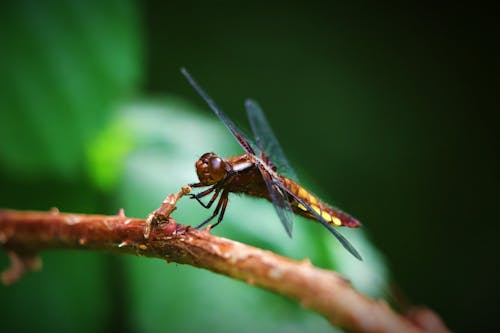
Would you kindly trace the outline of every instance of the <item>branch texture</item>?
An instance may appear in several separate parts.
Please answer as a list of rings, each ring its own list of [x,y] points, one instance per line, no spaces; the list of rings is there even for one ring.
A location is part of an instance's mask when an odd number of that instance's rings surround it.
[[[49,212],[0,210],[0,243],[9,253],[12,263],[12,267],[2,274],[3,283],[11,283],[25,271],[41,267],[36,254],[45,249],[85,249],[110,251],[165,259],[168,262],[186,264],[216,272],[289,297],[324,316],[334,325],[350,332],[444,332],[448,331],[438,316],[429,310],[422,310],[411,317],[419,320],[414,320],[398,315],[383,301],[372,300],[354,290],[346,279],[334,272],[313,267],[308,260],[296,261],[247,245],[212,235],[207,230],[198,230],[176,223],[171,217],[152,227],[145,220],[126,217],[122,211],[115,216],[62,213],[55,209]]]

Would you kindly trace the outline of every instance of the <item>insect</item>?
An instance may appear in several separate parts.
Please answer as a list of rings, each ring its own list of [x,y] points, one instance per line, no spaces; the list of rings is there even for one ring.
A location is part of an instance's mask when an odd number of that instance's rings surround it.
[[[264,198],[272,202],[279,217],[289,237],[292,233],[294,213],[318,222],[330,231],[348,251],[358,259],[363,260],[358,252],[335,228],[341,226],[355,228],[361,225],[359,221],[347,214],[326,204],[313,194],[298,184],[296,175],[288,162],[275,137],[259,105],[254,100],[246,100],[245,105],[248,117],[255,141],[250,140],[221,110],[209,96],[183,67],[181,71],[191,85],[228,129],[246,153],[242,155],[224,159],[211,152],[203,154],[195,164],[199,182],[190,184],[191,187],[210,187],[198,194],[191,194],[191,198],[196,200],[204,207],[208,209],[219,199],[212,215],[200,224],[197,228],[202,227],[217,217],[217,222],[210,227],[214,228],[222,221],[228,203],[229,193],[243,193],[251,196]],[[200,199],[212,194],[207,204]]]

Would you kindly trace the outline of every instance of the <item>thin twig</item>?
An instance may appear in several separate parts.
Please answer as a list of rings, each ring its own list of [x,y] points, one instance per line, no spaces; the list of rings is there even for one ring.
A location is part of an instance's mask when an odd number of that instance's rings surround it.
[[[429,318],[415,322],[397,314],[383,301],[372,300],[354,290],[347,280],[334,272],[314,267],[308,260],[297,261],[237,242],[212,235],[206,230],[198,230],[179,224],[169,217],[162,223],[153,225],[145,237],[145,231],[148,227],[146,220],[126,217],[122,210],[117,216],[92,215],[64,213],[54,210],[48,212],[30,211],[0,210],[0,243],[16,260],[18,278],[23,272],[37,267],[28,265],[35,262],[36,254],[45,249],[70,249],[103,250],[164,259],[168,262],[186,264],[216,272],[289,297],[324,316],[334,325],[350,332],[418,332],[431,331],[422,323]],[[12,268],[3,275],[4,283],[11,283],[16,278]],[[441,325],[431,330],[437,332],[446,332],[446,328],[437,315],[431,313]],[[28,264],[25,268],[18,266]]]

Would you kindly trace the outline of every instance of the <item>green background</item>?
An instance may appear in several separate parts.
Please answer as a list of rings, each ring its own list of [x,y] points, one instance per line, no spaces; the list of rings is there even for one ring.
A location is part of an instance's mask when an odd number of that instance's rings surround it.
[[[288,2],[278,3],[192,2],[68,1],[3,1],[0,12],[0,207],[47,210],[56,205],[62,211],[115,214],[121,206],[129,216],[143,217],[180,186],[195,181],[194,162],[203,152],[212,151],[228,156],[240,153],[238,146],[181,75],[178,69],[185,65],[235,122],[246,128],[243,100],[249,96],[259,101],[301,181],[321,197],[360,218],[364,231],[341,230],[363,254],[365,263],[356,263],[324,229],[298,218],[293,240],[289,240],[268,203],[243,197],[232,197],[224,223],[214,232],[299,259],[308,257],[318,266],[338,269],[369,295],[383,296],[389,276],[414,304],[424,304],[438,311],[450,327],[458,331],[484,331],[498,329],[493,316],[499,300],[497,259],[499,226],[495,215],[498,204],[496,125],[498,98],[495,45],[499,36],[493,10],[447,4],[423,4]],[[0,323],[8,331],[155,332],[236,331],[288,332],[332,330],[324,319],[281,297],[205,271],[149,259],[73,251],[51,251],[43,254],[44,269],[0,290]],[[209,213],[185,199],[174,216],[183,223],[196,224]],[[7,267],[7,255],[0,254],[0,265]]]

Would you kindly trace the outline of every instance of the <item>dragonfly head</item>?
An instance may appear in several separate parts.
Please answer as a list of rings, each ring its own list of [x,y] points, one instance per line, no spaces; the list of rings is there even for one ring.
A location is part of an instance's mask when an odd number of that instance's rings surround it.
[[[227,164],[224,160],[214,153],[206,153],[199,158],[195,165],[198,177],[201,183],[207,185],[212,185],[222,180],[226,176],[228,168]]]

